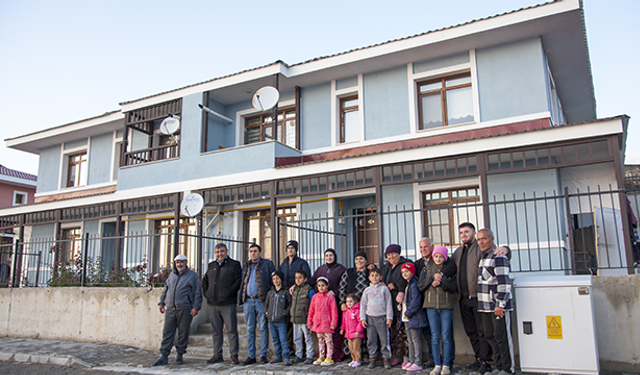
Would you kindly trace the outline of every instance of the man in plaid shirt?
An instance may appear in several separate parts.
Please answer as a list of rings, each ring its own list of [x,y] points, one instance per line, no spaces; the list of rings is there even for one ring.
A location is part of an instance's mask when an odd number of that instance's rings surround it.
[[[511,332],[511,313],[513,309],[509,274],[510,270],[510,263],[507,257],[495,255],[494,233],[489,229],[481,229],[477,234],[478,245],[483,254],[479,264],[478,279],[478,311],[481,316],[485,337],[491,346],[494,354],[496,367],[499,371],[498,375],[510,375],[515,373],[515,365],[513,359],[513,342]]]

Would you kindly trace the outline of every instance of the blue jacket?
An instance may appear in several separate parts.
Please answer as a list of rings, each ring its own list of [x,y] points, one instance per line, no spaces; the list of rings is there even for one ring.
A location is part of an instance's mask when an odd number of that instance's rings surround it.
[[[404,322],[406,329],[422,329],[428,325],[426,315],[424,310],[422,307],[422,296],[418,288],[418,283],[413,276],[409,281],[405,292],[406,310],[404,314],[409,320],[409,322]]]
[[[301,258],[296,255],[290,264],[289,259],[290,258],[286,257],[280,266],[279,271],[283,272],[285,278],[283,286],[285,288],[289,288],[295,284],[295,273],[300,270],[304,270],[307,275],[307,279],[311,278],[311,273],[310,268],[307,261]]]
[[[202,296],[200,279],[197,273],[187,268],[184,273],[180,275],[174,265],[173,270],[165,283],[158,305],[164,305],[168,308],[183,309],[192,309],[201,310]]]
[[[258,295],[261,302],[265,302],[266,297],[268,293],[273,286],[271,273],[275,272],[275,267],[272,261],[267,259],[262,258],[258,261],[257,268],[259,275]],[[238,305],[243,305],[247,294],[247,286],[246,284],[249,279],[251,260],[247,260],[242,267],[242,275],[240,287],[238,295]]]

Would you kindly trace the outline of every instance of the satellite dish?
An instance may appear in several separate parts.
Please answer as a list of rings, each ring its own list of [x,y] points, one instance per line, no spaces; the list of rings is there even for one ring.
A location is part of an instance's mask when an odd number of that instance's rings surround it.
[[[279,93],[277,89],[271,86],[265,86],[256,91],[252,99],[252,104],[254,108],[263,111],[267,111],[271,109],[278,103],[279,97]]]
[[[172,117],[167,117],[167,118],[163,120],[160,126],[160,131],[165,135],[170,135],[174,134],[179,130],[180,126],[180,121],[178,118]]]
[[[200,194],[196,193],[191,193],[186,196],[182,199],[180,206],[180,210],[181,214],[189,217],[193,217],[199,214],[202,210],[204,206],[204,199]]]

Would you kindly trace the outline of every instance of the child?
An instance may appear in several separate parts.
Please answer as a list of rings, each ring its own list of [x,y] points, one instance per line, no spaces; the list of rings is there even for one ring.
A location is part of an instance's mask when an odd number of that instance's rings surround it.
[[[293,332],[296,351],[296,356],[291,363],[299,363],[303,361],[303,339],[306,346],[306,357],[305,364],[313,364],[314,346],[312,334],[306,324],[309,311],[310,303],[315,292],[307,282],[307,273],[303,270],[298,270],[295,274],[295,285],[291,294],[292,298],[290,310],[291,323],[293,324]]]
[[[429,375],[449,375],[451,370],[454,346],[452,322],[453,307],[456,300],[455,295],[457,288],[455,276],[448,276],[442,273],[443,269],[450,269],[455,275],[455,264],[448,260],[448,249],[443,246],[435,246],[432,255],[432,260],[425,269],[426,277],[421,277],[419,288],[424,291],[424,303],[423,307],[427,309],[427,317],[431,332],[431,344],[435,365]],[[442,354],[439,345],[442,338]]]
[[[416,271],[415,265],[409,262],[402,265],[401,270],[402,277],[407,281],[407,285],[402,305],[397,306],[402,312],[402,321],[405,326],[408,342],[408,360],[402,365],[402,369],[413,372],[422,370],[422,340],[421,335],[422,329],[427,326],[427,317],[421,305],[422,296],[418,288],[418,282],[414,276]]]
[[[276,358],[271,361],[272,364],[283,362],[284,357],[284,365],[288,366],[292,364],[289,359],[289,348],[286,334],[287,328],[287,315],[291,299],[289,291],[282,287],[285,275],[280,271],[276,271],[272,273],[272,280],[274,287],[268,293],[266,297],[264,311],[268,321],[274,346]]]
[[[317,365],[328,366],[334,363],[332,359],[333,353],[333,343],[332,336],[338,323],[338,317],[337,304],[334,296],[328,295],[328,288],[329,282],[326,277],[322,276],[316,280],[318,291],[312,298],[307,319],[307,325],[312,332],[316,332],[318,340],[319,354],[319,358],[312,364]]]
[[[376,367],[375,361],[378,354],[378,339],[379,339],[385,368],[390,369],[391,348],[389,342],[389,328],[393,321],[394,313],[391,293],[387,287],[381,284],[382,277],[381,272],[378,268],[374,268],[369,271],[369,280],[372,284],[364,290],[361,301],[360,318],[362,326],[367,329],[368,350],[370,358],[368,368],[372,369]]]
[[[358,296],[355,294],[348,294],[345,300],[347,306],[347,310],[343,312],[343,317],[340,334],[345,336],[349,342],[349,349],[351,354],[352,362],[348,365],[355,368],[361,366],[361,342],[364,335],[364,328],[360,322],[360,305]]]

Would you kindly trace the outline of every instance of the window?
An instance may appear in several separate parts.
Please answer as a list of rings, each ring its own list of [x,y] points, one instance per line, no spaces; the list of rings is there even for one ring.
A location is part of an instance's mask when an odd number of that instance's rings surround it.
[[[471,122],[474,122],[471,77],[469,73],[458,75],[418,83],[420,129],[425,129]]]
[[[270,224],[271,214],[271,210],[262,210],[260,211],[248,211],[244,213],[244,241],[251,242],[260,245],[262,249],[262,258],[275,260],[275,255],[271,248],[271,242],[272,230]],[[280,217],[280,221],[289,221],[295,219],[296,215],[296,207],[277,208],[277,216]],[[285,243],[290,239],[295,238],[295,232],[288,230],[279,231],[281,245]],[[286,258],[286,249],[282,248],[280,252],[280,259]],[[244,260],[248,259],[245,253]],[[248,251],[248,246],[246,246],[245,251]]]
[[[76,258],[80,256],[81,250],[82,241],[80,241],[82,236],[80,226],[75,228],[66,228],[62,230],[62,234],[60,246],[61,250],[57,260],[67,264],[73,262]]]
[[[13,206],[17,206],[27,204],[28,194],[27,192],[14,191],[13,200]]]
[[[358,95],[341,98],[340,101],[340,143],[359,141],[359,136],[360,123],[359,114],[359,106]]]
[[[67,187],[75,187],[79,186],[84,185],[86,181],[87,165],[87,155],[86,151],[80,153],[71,155],[68,156],[68,160]]]
[[[431,239],[434,245],[451,246],[459,246],[458,225],[464,222],[470,222],[475,224],[477,228],[483,228],[480,221],[482,218],[482,208],[475,203],[480,201],[479,187],[469,187],[448,190],[423,193],[423,199],[424,231],[425,235]]]
[[[249,144],[274,139],[273,123],[273,119],[269,113],[258,116],[245,119],[245,144]],[[298,148],[297,141],[297,136],[296,113],[294,108],[283,110],[278,112],[278,118],[275,139],[282,143],[294,148]]]
[[[155,231],[154,252],[154,258],[151,266],[154,271],[158,271],[161,268],[167,268],[172,267],[174,257],[173,253],[174,247],[175,219],[162,219],[160,220],[155,220],[154,227]],[[195,223],[190,222],[188,218],[180,218],[178,241],[178,253],[186,255],[190,262],[190,267],[195,268],[197,263],[195,261],[196,257],[195,251],[197,248],[195,238]]]

